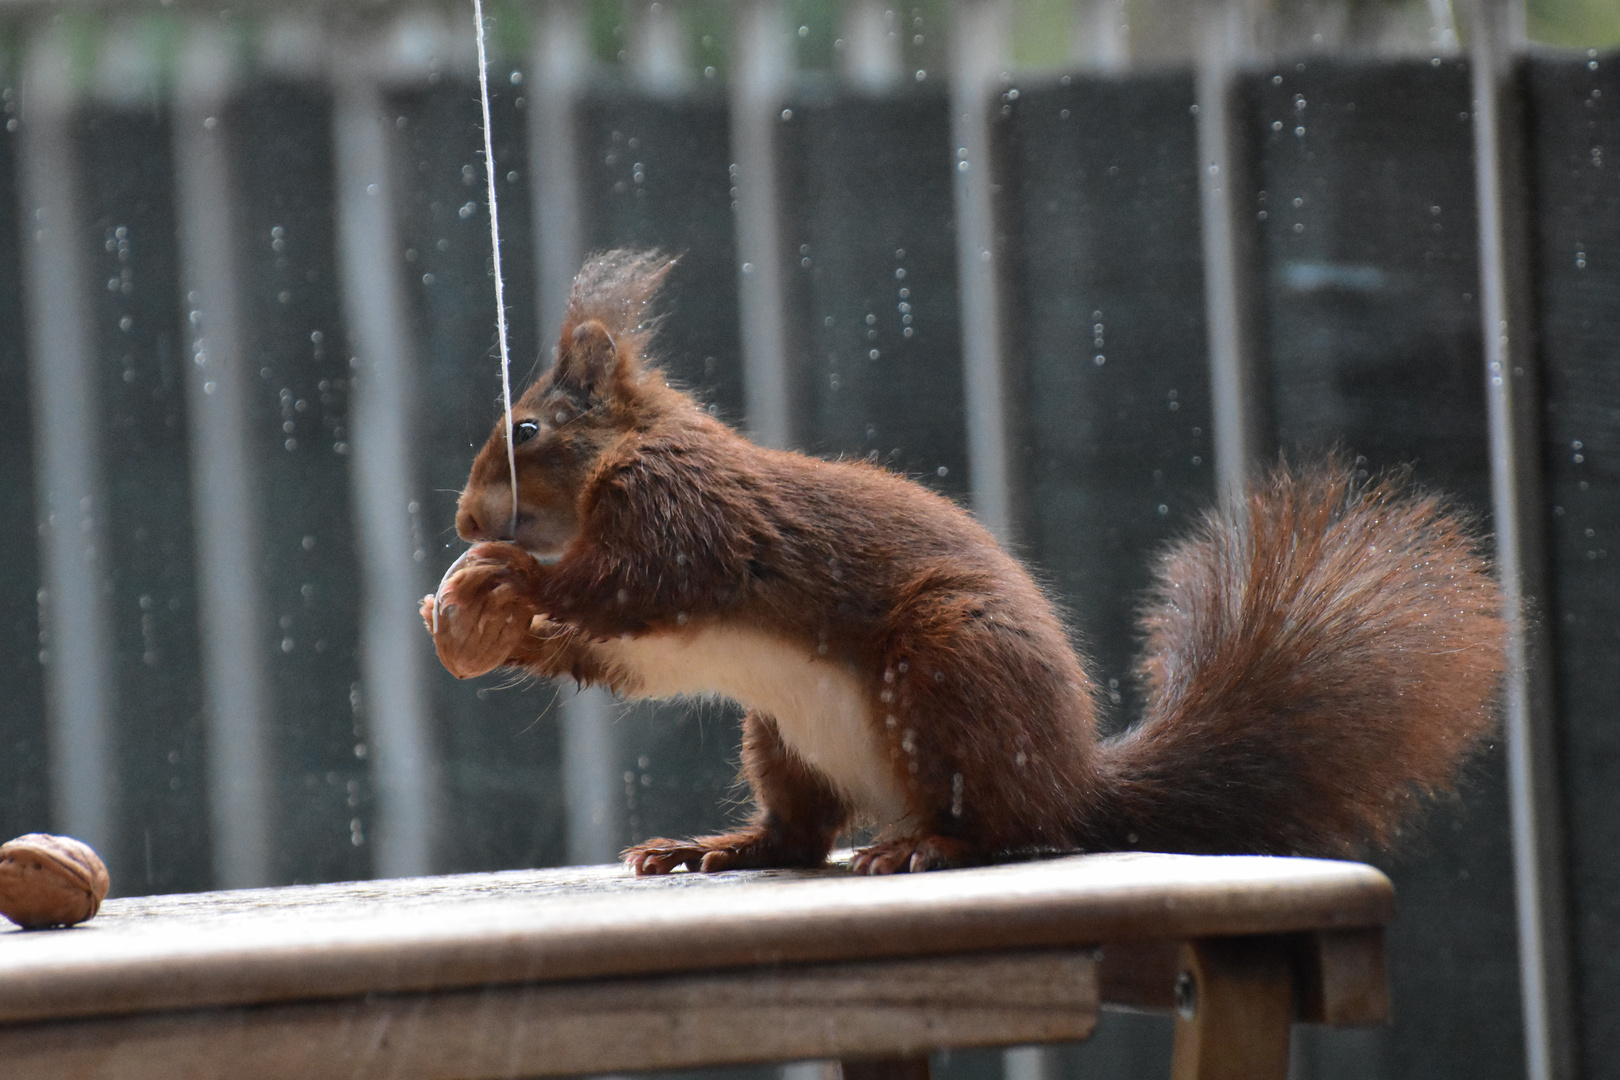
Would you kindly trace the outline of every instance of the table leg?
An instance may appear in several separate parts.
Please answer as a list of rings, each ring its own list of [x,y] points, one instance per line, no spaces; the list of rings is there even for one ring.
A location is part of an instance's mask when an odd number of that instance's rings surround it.
[[[851,1061],[841,1061],[843,1080],[930,1080],[929,1057],[922,1056]]]
[[[1176,1026],[1171,1080],[1287,1080],[1290,1028],[1294,1012],[1292,964],[1282,942],[1273,938],[1198,939],[1183,946],[1176,990]]]

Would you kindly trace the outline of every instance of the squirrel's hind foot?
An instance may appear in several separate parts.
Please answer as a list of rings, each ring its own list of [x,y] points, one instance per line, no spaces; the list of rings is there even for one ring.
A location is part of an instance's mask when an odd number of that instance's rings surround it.
[[[856,852],[851,863],[852,868],[857,874],[870,875],[917,872],[980,865],[988,861],[984,853],[964,840],[935,834],[905,836],[871,845]]]
[[[812,868],[824,864],[830,843],[798,843],[764,826],[738,832],[679,841],[657,838],[632,846],[621,853],[621,859],[639,876],[666,874],[682,866],[689,870],[710,873],[729,870],[775,868]]]

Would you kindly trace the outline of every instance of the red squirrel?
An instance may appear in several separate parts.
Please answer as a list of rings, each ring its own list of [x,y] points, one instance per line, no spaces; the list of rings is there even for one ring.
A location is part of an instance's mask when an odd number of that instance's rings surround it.
[[[463,679],[505,665],[637,697],[717,695],[744,705],[741,766],[755,798],[751,821],[731,834],[636,843],[622,857],[638,874],[822,865],[840,834],[862,824],[877,832],[852,860],[857,873],[892,873],[979,864],[1019,852],[1082,849],[1345,856],[1388,845],[1425,795],[1450,790],[1470,748],[1491,734],[1504,658],[1504,600],[1465,522],[1397,477],[1368,480],[1336,460],[1308,470],[1281,467],[1160,555],[1142,618],[1145,713],[1118,737],[1098,736],[1095,686],[1043,589],[965,509],[916,483],[868,462],[826,460],[753,444],[670,384],[647,356],[655,324],[649,305],[672,263],[657,254],[614,251],[593,257],[576,277],[554,364],[511,409],[518,496],[515,515],[503,417],[477,456],[458,505],[457,532],[476,545],[423,609],[444,666]]]

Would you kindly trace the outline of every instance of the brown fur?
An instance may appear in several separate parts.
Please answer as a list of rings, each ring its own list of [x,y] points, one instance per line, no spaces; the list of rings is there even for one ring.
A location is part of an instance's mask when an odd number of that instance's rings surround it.
[[[1016,850],[1083,848],[1339,855],[1389,843],[1422,794],[1449,789],[1468,749],[1491,731],[1503,655],[1502,599],[1468,532],[1431,497],[1404,495],[1397,480],[1360,486],[1342,465],[1275,473],[1236,514],[1215,515],[1162,557],[1145,613],[1147,715],[1120,738],[1097,737],[1092,686],[1048,598],[980,525],[951,501],[868,463],[825,461],[757,446],[715,420],[644,360],[652,325],[646,306],[670,265],[656,256],[613,251],[589,261],[576,283],[554,365],[514,406],[520,506],[514,535],[503,421],[477,457],[457,515],[461,536],[482,543],[447,586],[437,648],[447,667],[464,678],[506,664],[637,695],[646,676],[615,644],[626,640],[695,642],[715,629],[777,643],[856,686],[878,767],[905,804],[885,837],[856,856],[858,871],[889,872],[982,862]],[[624,854],[637,872],[819,864],[862,807],[784,737],[788,728],[756,709],[744,721],[743,767],[757,801],[753,821],[741,832],[686,841],[649,840]]]

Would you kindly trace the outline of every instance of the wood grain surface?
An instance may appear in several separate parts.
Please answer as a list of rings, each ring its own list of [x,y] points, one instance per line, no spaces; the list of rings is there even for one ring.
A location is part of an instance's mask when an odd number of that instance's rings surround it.
[[[1382,926],[1393,914],[1391,884],[1378,870],[1358,864],[1298,859],[1127,854],[1068,857],[987,868],[861,879],[836,866],[812,872],[752,872],[634,879],[620,867],[595,867],[111,900],[91,923],[66,931],[0,933],[0,1024],[178,1010],[741,969],[766,965],[847,962],[1084,947],[1116,941],[1297,933]]]
[[[1091,949],[799,966],[691,975],[670,975],[289,1003],[248,1008],[192,1010],[95,1018],[77,1022],[0,1025],[0,1072],[9,1080],[60,1080],[64,1077],[115,1077],[119,1080],[341,1080],[363,1077],[427,1080],[563,1075],[866,1055],[925,1055],[931,1049],[1084,1039],[1095,1025],[1097,997]]]

